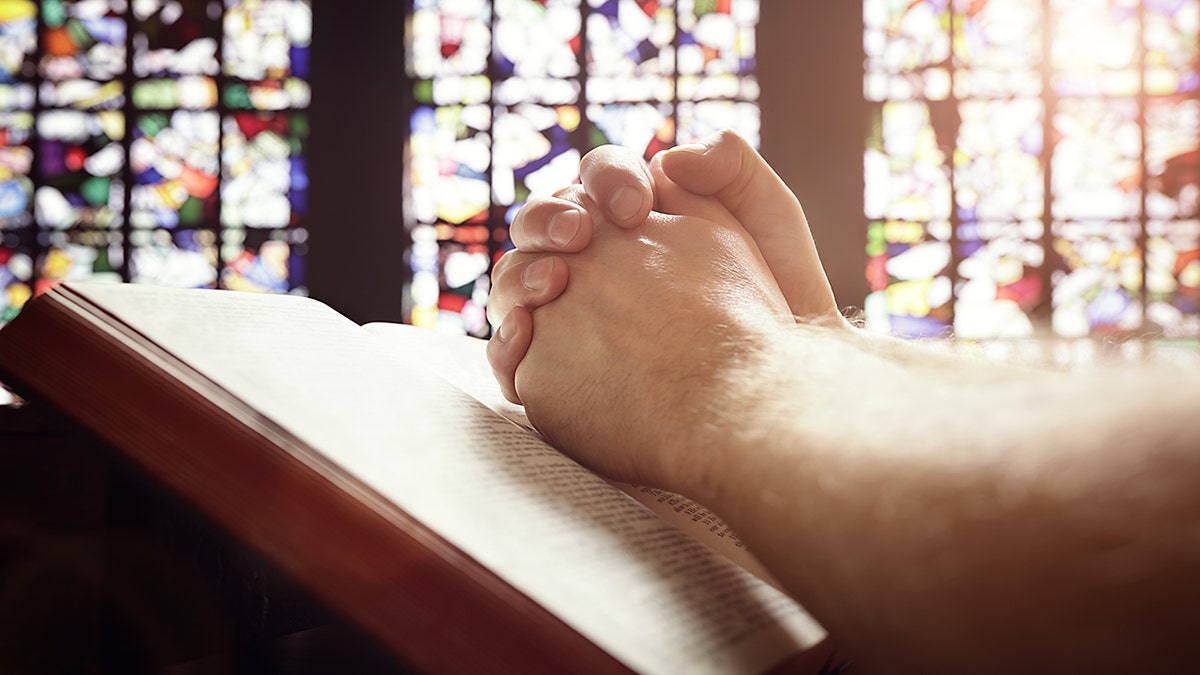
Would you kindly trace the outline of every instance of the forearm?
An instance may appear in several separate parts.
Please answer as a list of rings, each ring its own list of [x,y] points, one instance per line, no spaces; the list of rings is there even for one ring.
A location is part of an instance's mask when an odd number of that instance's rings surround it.
[[[1067,377],[988,364],[994,376],[963,382],[960,360],[919,351],[898,359],[846,331],[799,326],[797,332],[765,346],[757,371],[729,384],[729,414],[714,429],[708,455],[719,471],[695,473],[695,495],[722,514],[775,574],[836,633],[864,654],[927,672],[942,663],[950,671],[1027,670],[1042,658],[1044,667],[1094,665],[1117,669],[1148,658],[1183,658],[1179,649],[1198,628],[1197,585],[1191,572],[1200,553],[1197,443],[1187,431],[1200,407],[1198,385],[1148,373]]]

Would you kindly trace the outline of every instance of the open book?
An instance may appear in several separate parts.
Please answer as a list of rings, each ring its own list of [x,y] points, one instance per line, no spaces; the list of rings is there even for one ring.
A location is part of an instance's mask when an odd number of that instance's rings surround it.
[[[307,298],[105,284],[66,284],[34,300],[0,334],[0,375],[22,393],[55,406],[277,563],[285,571],[421,671],[758,673],[813,655],[825,632],[798,605],[763,579],[753,559],[712,513],[674,494],[607,482],[546,445],[492,381],[481,342],[392,324],[357,325],[320,303]]]

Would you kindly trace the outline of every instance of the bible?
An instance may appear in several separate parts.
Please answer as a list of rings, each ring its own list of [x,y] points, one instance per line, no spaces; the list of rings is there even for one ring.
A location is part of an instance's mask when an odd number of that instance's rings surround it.
[[[709,673],[814,672],[826,658],[825,631],[797,604],[780,591],[718,517],[686,498],[654,489],[608,482],[550,447],[491,379],[482,341],[389,323],[357,325],[315,299],[115,284],[67,283],[36,298],[0,332],[0,378],[72,418],[160,483],[200,508],[221,527],[267,556],[287,574],[418,670],[429,672],[574,672]]]

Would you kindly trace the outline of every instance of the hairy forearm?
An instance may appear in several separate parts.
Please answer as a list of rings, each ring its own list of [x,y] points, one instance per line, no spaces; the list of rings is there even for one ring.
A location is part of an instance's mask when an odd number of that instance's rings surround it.
[[[1200,559],[1200,451],[1193,430],[1200,407],[1200,385],[1179,375],[1146,371],[1065,375],[980,362],[985,378],[963,370],[963,358],[873,342],[850,330],[797,326],[796,331],[767,341],[759,357],[730,372],[725,401],[715,406],[707,447],[689,489],[728,519],[768,567],[839,636],[876,665],[975,672],[1062,668],[1127,669],[1140,663],[1197,657],[1184,653],[1200,623],[1200,583],[1192,572]]]

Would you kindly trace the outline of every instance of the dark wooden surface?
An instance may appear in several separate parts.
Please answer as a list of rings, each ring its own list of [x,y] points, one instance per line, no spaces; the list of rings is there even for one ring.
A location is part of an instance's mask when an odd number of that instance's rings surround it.
[[[69,422],[27,406],[0,406],[0,672],[7,673],[340,673],[403,673],[409,670],[369,638],[346,623],[257,554],[227,536],[205,518],[140,475],[87,434],[77,431]]]

